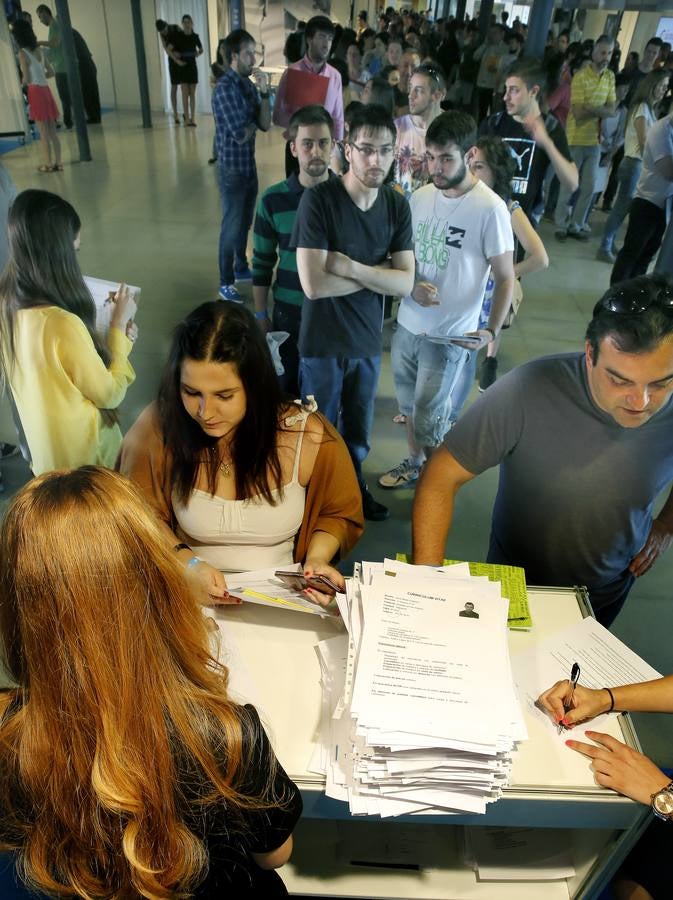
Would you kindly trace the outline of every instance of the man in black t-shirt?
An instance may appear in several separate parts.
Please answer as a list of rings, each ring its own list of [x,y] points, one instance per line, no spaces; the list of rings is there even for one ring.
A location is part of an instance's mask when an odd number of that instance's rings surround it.
[[[314,395],[320,411],[340,429],[353,460],[362,491],[364,516],[372,521],[387,518],[388,510],[370,495],[360,468],[369,451],[369,438],[380,366],[383,295],[406,296],[413,287],[415,269],[410,210],[405,197],[383,183],[392,163],[396,131],[391,117],[381,106],[369,105],[354,113],[344,150],[350,167],[342,179],[326,181],[304,192],[299,205],[290,245],[297,247],[297,267],[306,299],[303,303],[299,339],[300,368],[299,379],[302,396]]]
[[[515,62],[506,76],[504,99],[506,110],[488,117],[480,126],[480,135],[497,135],[508,144],[518,167],[512,183],[513,196],[530,219],[541,194],[545,176],[550,164],[561,183],[570,191],[576,190],[578,183],[577,167],[572,160],[565,132],[556,118],[550,114],[543,118],[539,104],[545,76],[537,61],[528,59]]]

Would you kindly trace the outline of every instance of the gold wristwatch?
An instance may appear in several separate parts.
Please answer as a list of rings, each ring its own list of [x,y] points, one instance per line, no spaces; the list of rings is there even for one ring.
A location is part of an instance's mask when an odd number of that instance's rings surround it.
[[[652,810],[657,817],[664,821],[673,822],[673,781],[666,786],[666,787],[651,795],[651,804]]]

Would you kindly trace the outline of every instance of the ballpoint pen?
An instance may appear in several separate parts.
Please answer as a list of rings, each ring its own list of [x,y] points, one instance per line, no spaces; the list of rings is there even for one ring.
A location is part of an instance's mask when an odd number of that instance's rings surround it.
[[[564,712],[569,712],[572,708],[572,700],[576,686],[580,676],[580,667],[578,663],[574,662],[571,670],[570,679],[570,687],[571,691],[569,696],[565,702],[564,700]],[[558,733],[560,734],[566,727],[561,720],[558,725]]]

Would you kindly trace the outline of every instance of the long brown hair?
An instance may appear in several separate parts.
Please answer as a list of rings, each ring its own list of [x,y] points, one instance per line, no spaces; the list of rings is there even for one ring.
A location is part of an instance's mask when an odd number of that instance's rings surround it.
[[[206,875],[207,854],[202,840],[187,826],[194,816],[198,822],[210,806],[225,803],[233,831],[244,828],[240,810],[282,805],[282,798],[271,797],[271,771],[261,796],[244,796],[238,791],[246,774],[241,750],[254,740],[246,711],[227,698],[227,670],[211,656],[205,621],[187,587],[174,555],[135,487],[121,475],[94,466],[42,475],[26,485],[11,502],[0,533],[0,634],[4,659],[16,684],[0,717],[0,804],[4,847],[19,850],[20,872],[36,889],[86,897],[186,897]]]

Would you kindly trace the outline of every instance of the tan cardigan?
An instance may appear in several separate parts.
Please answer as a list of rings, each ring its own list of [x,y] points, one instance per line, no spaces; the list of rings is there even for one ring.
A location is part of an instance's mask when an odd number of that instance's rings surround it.
[[[346,556],[359,540],[364,528],[361,495],[351,459],[341,436],[325,418],[320,416],[324,429],[324,434],[306,490],[305,510],[301,526],[295,540],[294,561],[304,563],[311,538],[316,531],[327,532],[339,541],[339,551],[334,559]],[[136,483],[161,520],[176,533],[177,526],[172,506],[169,453],[163,441],[155,403],[145,408],[124,438],[116,468]]]

